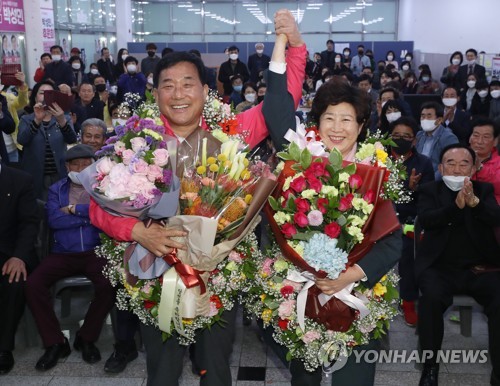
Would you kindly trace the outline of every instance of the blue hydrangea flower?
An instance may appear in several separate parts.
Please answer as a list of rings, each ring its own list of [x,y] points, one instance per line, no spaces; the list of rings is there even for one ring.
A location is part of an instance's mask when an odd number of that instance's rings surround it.
[[[346,268],[348,252],[336,247],[337,245],[338,239],[333,239],[324,234],[317,233],[307,242],[303,242],[304,248],[304,253],[303,258],[309,265],[317,270],[321,270],[325,271],[329,279],[336,279],[339,275]]]

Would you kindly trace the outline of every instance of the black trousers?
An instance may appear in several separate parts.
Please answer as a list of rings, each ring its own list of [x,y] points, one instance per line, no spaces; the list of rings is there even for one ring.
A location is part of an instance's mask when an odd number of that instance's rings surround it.
[[[493,272],[477,275],[468,270],[448,270],[436,267],[432,267],[425,270],[420,276],[418,281],[421,294],[418,307],[419,315],[419,321],[418,325],[420,346],[422,350],[433,350],[435,361],[437,350],[441,349],[444,331],[443,314],[452,303],[454,294],[463,294],[471,296],[484,307],[484,311],[488,318],[489,348],[490,358],[495,374],[500,374],[500,272]],[[431,359],[430,363],[434,363]]]
[[[0,309],[2,313],[0,317],[0,351],[13,351],[14,347],[15,337],[17,328],[24,311],[25,303],[24,287],[25,285],[24,278],[22,278],[17,282],[9,283],[9,275],[0,275]],[[0,254],[0,271],[3,266],[9,257]]]
[[[116,317],[117,318],[116,323],[115,331],[116,335],[116,340],[120,342],[126,342],[135,345],[134,340],[135,335],[139,328],[139,320],[137,316],[130,311],[121,310],[117,310]]]
[[[235,335],[235,320],[237,306],[233,310],[224,312],[221,318],[227,322],[222,326],[217,324],[196,334],[196,341],[195,360],[200,369],[206,370],[206,374],[200,378],[200,386],[232,386],[232,380],[229,362]],[[161,331],[153,326],[141,324],[141,331],[147,354],[147,386],[178,386],[183,367],[184,358],[187,347],[179,344],[175,336],[163,343]]]
[[[415,276],[414,263],[415,258],[414,253],[414,240],[402,234],[402,245],[401,258],[398,264],[398,268],[401,279],[399,284],[400,288],[400,296],[402,300],[410,301],[414,301],[418,299],[418,287]]]

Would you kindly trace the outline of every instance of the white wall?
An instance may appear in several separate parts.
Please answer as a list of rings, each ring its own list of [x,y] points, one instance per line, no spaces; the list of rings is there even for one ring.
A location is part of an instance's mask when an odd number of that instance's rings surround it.
[[[464,52],[469,48],[474,48],[478,51],[485,51],[489,53],[500,53],[499,26],[498,18],[500,14],[500,0],[400,0],[398,27],[398,40],[413,40],[415,49],[428,53],[451,53],[457,50]]]

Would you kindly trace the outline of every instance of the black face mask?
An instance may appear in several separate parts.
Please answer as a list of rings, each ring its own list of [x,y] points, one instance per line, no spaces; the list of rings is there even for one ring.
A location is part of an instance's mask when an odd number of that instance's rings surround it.
[[[149,57],[154,57],[155,55],[155,51],[148,51],[147,53]]]
[[[378,68],[379,72],[383,72],[385,68],[384,66],[379,66]]]
[[[364,51],[360,50],[359,49],[358,53],[361,57],[364,53]]]
[[[265,96],[266,95],[260,95],[258,96],[257,97],[257,102],[259,103],[263,101]]]
[[[403,155],[407,153],[411,150],[412,146],[412,140],[406,140],[402,138],[398,139],[394,139],[392,140],[396,143],[397,147],[392,147],[392,149],[395,153],[399,155]]]
[[[102,92],[106,90],[106,84],[99,84],[95,86],[97,92]]]

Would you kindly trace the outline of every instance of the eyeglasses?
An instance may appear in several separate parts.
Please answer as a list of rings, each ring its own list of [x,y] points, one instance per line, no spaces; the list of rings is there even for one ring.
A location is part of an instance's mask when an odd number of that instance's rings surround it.
[[[401,135],[397,134],[395,135],[391,135],[391,138],[396,140],[401,139],[407,140],[411,140],[415,137],[409,134],[403,134]]]

